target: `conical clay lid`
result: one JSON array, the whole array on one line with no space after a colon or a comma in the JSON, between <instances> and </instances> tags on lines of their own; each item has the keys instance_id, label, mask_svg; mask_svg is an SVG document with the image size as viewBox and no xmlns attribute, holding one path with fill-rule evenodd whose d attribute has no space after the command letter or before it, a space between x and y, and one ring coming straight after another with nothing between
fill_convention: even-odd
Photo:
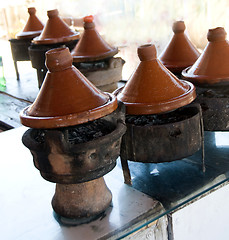
<instances>
[{"instance_id":1,"label":"conical clay lid","mask_svg":"<svg viewBox=\"0 0 229 240\"><path fill-rule=\"evenodd\" d=\"M162 53L159 58L162 63L172 72L175 74L177 74L181 73L181 71L189 66L193 65L194 63L198 58L200 54L198 51L188 38L184 32L186 27L183 21L175 21L173 25L173 30L174 34L168 45Z\"/></svg>"},{"instance_id":2,"label":"conical clay lid","mask_svg":"<svg viewBox=\"0 0 229 240\"><path fill-rule=\"evenodd\" d=\"M56 48L46 52L46 65L49 71L46 75L44 82L36 99L33 104L23 110L20 115L21 123L26 126L33 128L54 128L70 126L79 124L94 120L109 114L117 108L117 100L115 96L111 94L101 92L88 80L81 74L79 70L72 66L72 57L68 48Z\"/></svg>"},{"instance_id":3,"label":"conical clay lid","mask_svg":"<svg viewBox=\"0 0 229 240\"><path fill-rule=\"evenodd\" d=\"M68 25L59 17L59 13L57 9L47 11L48 18L49 18L40 36L37 37L32 40L36 44L51 44L65 42L71 41L79 38L79 33L75 31L70 29Z\"/></svg>"},{"instance_id":4,"label":"conical clay lid","mask_svg":"<svg viewBox=\"0 0 229 240\"><path fill-rule=\"evenodd\" d=\"M93 21L93 16L88 16L84 18L84 31L79 41L76 46L72 51L71 53L73 57L73 61L76 62L85 62L98 60L103 59L114 56L118 51L118 49L110 46L108 43L106 43L100 35L95 28L95 25Z\"/></svg>"},{"instance_id":5,"label":"conical clay lid","mask_svg":"<svg viewBox=\"0 0 229 240\"><path fill-rule=\"evenodd\" d=\"M206 85L220 85L229 84L229 43L226 39L227 34L223 27L219 27L214 29L209 29L207 37L209 41L204 50L199 58L194 64L193 66L186 69L182 72L182 77L194 83L194 84L203 86Z\"/></svg>"},{"instance_id":6,"label":"conical clay lid","mask_svg":"<svg viewBox=\"0 0 229 240\"><path fill-rule=\"evenodd\" d=\"M156 49L154 45L149 44L138 47L138 55L141 61L134 73L131 76L124 88L120 91L118 95L118 99L122 101L126 106L127 114L136 115L153 114L157 114L170 111L191 103L195 99L196 95L194 86L190 83L185 81L180 80L174 75L157 59L156 54Z\"/></svg>"},{"instance_id":7,"label":"conical clay lid","mask_svg":"<svg viewBox=\"0 0 229 240\"><path fill-rule=\"evenodd\" d=\"M28 9L29 17L25 26L23 30L19 33L16 36L17 39L21 39L32 38L37 36L40 35L41 32L44 26L41 21L40 21L36 15L36 9L33 7L29 8Z\"/></svg>"}]
</instances>

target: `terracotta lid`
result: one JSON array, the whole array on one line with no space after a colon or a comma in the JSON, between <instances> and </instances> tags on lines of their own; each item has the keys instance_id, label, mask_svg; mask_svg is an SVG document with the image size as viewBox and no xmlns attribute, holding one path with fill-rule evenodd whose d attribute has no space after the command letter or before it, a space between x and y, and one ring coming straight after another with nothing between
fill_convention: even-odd
<instances>
[{"instance_id":1,"label":"terracotta lid","mask_svg":"<svg viewBox=\"0 0 229 240\"><path fill-rule=\"evenodd\" d=\"M153 114L157 114L174 110L190 103L195 99L196 95L195 91L195 87L189 82L180 80L167 69L157 58L156 53L156 49L154 45L149 44L138 47L138 55L141 61L137 68L131 76L125 86L118 94L118 99L122 101L126 106L126 110L128 114L135 115Z\"/></svg>"},{"instance_id":2,"label":"terracotta lid","mask_svg":"<svg viewBox=\"0 0 229 240\"><path fill-rule=\"evenodd\" d=\"M41 32L44 26L41 21L40 21L36 15L36 9L33 7L29 8L28 9L29 17L26 24L21 32L16 35L16 37L17 39L32 38L37 36L40 35Z\"/></svg>"},{"instance_id":3,"label":"terracotta lid","mask_svg":"<svg viewBox=\"0 0 229 240\"><path fill-rule=\"evenodd\" d=\"M188 38L184 32L186 27L183 21L175 21L173 25L173 30L174 34L168 45L162 53L159 58L164 65L171 71L176 74L180 74L182 70L189 66L193 65L194 63L198 58L200 54L198 51Z\"/></svg>"},{"instance_id":4,"label":"terracotta lid","mask_svg":"<svg viewBox=\"0 0 229 240\"><path fill-rule=\"evenodd\" d=\"M49 18L41 34L37 37L32 40L36 44L52 44L57 43L66 42L80 38L79 37L79 33L75 31L70 29L68 25L59 17L59 13L57 9L47 11L48 18Z\"/></svg>"},{"instance_id":5,"label":"terracotta lid","mask_svg":"<svg viewBox=\"0 0 229 240\"><path fill-rule=\"evenodd\" d=\"M84 31L79 41L71 53L73 57L73 61L76 62L82 62L93 61L103 59L114 56L118 51L118 49L110 46L108 43L106 43L100 35L95 28L95 25L93 21L93 16L88 16L84 18Z\"/></svg>"},{"instance_id":6,"label":"terracotta lid","mask_svg":"<svg viewBox=\"0 0 229 240\"><path fill-rule=\"evenodd\" d=\"M209 29L207 37L209 41L204 50L199 58L194 64L193 66L186 69L182 72L182 77L198 85L218 85L229 84L229 43L226 39L227 34L222 26L214 29Z\"/></svg>"},{"instance_id":7,"label":"terracotta lid","mask_svg":"<svg viewBox=\"0 0 229 240\"><path fill-rule=\"evenodd\" d=\"M21 123L26 126L33 128L55 128L76 125L97 119L113 112L117 107L117 100L115 96L108 93L104 93L96 88L92 83L83 76L79 70L72 66L72 57L68 48L56 48L46 52L46 65L49 71L46 75L44 82L36 99L33 104L23 110L20 114Z\"/></svg>"}]
</instances>

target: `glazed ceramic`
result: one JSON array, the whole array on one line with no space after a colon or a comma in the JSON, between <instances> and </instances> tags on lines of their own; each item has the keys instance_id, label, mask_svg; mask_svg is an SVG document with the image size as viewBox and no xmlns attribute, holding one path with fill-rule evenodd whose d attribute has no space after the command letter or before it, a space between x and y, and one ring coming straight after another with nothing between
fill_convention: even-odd
<instances>
[{"instance_id":1,"label":"glazed ceramic","mask_svg":"<svg viewBox=\"0 0 229 240\"><path fill-rule=\"evenodd\" d=\"M81 74L79 70L72 66L72 57L68 48L57 48L46 52L46 65L48 69L48 72L37 97L33 104L22 111L20 117L22 124L34 128L53 128L70 126L83 123L97 119L113 112L117 107L117 100L115 96L111 94L101 92L88 80Z\"/></svg>"},{"instance_id":2,"label":"glazed ceramic","mask_svg":"<svg viewBox=\"0 0 229 240\"><path fill-rule=\"evenodd\" d=\"M173 30L174 34L172 38L165 49L162 53L159 58L162 63L172 72L175 74L177 74L181 73L181 71L189 66L193 65L194 63L198 58L200 54L194 45L193 45L184 32L186 27L183 21L176 21L173 25Z\"/></svg>"},{"instance_id":3,"label":"glazed ceramic","mask_svg":"<svg viewBox=\"0 0 229 240\"><path fill-rule=\"evenodd\" d=\"M59 13L57 9L52 10L48 11L47 10L48 20L41 34L37 37L32 40L36 44L51 44L71 41L79 38L79 33L70 29L70 27L59 17Z\"/></svg>"},{"instance_id":4,"label":"glazed ceramic","mask_svg":"<svg viewBox=\"0 0 229 240\"><path fill-rule=\"evenodd\" d=\"M28 9L29 17L26 24L21 32L16 35L17 40L18 39L21 39L32 38L37 36L40 35L41 32L44 26L42 22L40 21L36 15L36 9L33 7L29 8Z\"/></svg>"},{"instance_id":5,"label":"glazed ceramic","mask_svg":"<svg viewBox=\"0 0 229 240\"><path fill-rule=\"evenodd\" d=\"M84 31L78 43L71 53L73 57L73 61L76 62L85 62L98 60L103 59L114 56L118 51L118 49L110 46L108 43L106 43L100 35L95 28L95 25L93 21L93 16L88 16L84 18Z\"/></svg>"},{"instance_id":6,"label":"glazed ceramic","mask_svg":"<svg viewBox=\"0 0 229 240\"><path fill-rule=\"evenodd\" d=\"M208 85L214 86L215 85L224 85L224 84L228 85L229 83L229 43L226 39L227 34L223 27L219 27L214 29L209 29L207 37L209 42L208 43L198 60L194 64L193 66L186 69L182 72L182 78L186 79L192 82L197 85L201 86Z\"/></svg>"},{"instance_id":7,"label":"glazed ceramic","mask_svg":"<svg viewBox=\"0 0 229 240\"><path fill-rule=\"evenodd\" d=\"M156 49L154 45L149 44L138 47L138 55L141 61L137 68L131 76L124 88L116 91L116 95L118 92L118 99L122 101L126 106L127 114L135 115L150 114L157 114L170 111L191 103L196 97L195 88L191 83L184 81L180 80L167 69L157 58Z\"/></svg>"}]
</instances>

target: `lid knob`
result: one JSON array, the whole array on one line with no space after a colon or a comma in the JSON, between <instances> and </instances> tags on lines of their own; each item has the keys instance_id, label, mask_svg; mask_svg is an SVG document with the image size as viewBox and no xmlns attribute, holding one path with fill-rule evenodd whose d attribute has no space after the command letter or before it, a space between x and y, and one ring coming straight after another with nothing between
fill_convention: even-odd
<instances>
[{"instance_id":1,"label":"lid knob","mask_svg":"<svg viewBox=\"0 0 229 240\"><path fill-rule=\"evenodd\" d=\"M218 28L210 29L209 30L207 36L207 38L209 42L222 41L226 40L227 33L226 32L224 28L222 27L216 27Z\"/></svg>"},{"instance_id":2,"label":"lid knob","mask_svg":"<svg viewBox=\"0 0 229 240\"><path fill-rule=\"evenodd\" d=\"M29 9L28 7L28 11L29 15L35 15L36 11L37 10L33 7L30 7Z\"/></svg>"},{"instance_id":3,"label":"lid knob","mask_svg":"<svg viewBox=\"0 0 229 240\"><path fill-rule=\"evenodd\" d=\"M85 16L83 20L84 20L84 29L91 29L95 28L95 26L94 21L93 23L94 18L91 14L90 16Z\"/></svg>"},{"instance_id":4,"label":"lid knob","mask_svg":"<svg viewBox=\"0 0 229 240\"><path fill-rule=\"evenodd\" d=\"M68 48L56 48L58 49L53 49L48 51L45 53L46 57L46 62L45 62L47 67L50 72L55 72L64 70L70 68L72 65L72 57Z\"/></svg>"},{"instance_id":5,"label":"lid knob","mask_svg":"<svg viewBox=\"0 0 229 240\"><path fill-rule=\"evenodd\" d=\"M83 20L85 21L83 22L91 22L89 23L93 22L94 18L93 15L88 15L90 16L85 16Z\"/></svg>"},{"instance_id":6,"label":"lid knob","mask_svg":"<svg viewBox=\"0 0 229 240\"><path fill-rule=\"evenodd\" d=\"M147 44L139 46L137 51L139 59L142 61L149 61L157 58L157 54L155 45L150 44Z\"/></svg>"},{"instance_id":7,"label":"lid knob","mask_svg":"<svg viewBox=\"0 0 229 240\"><path fill-rule=\"evenodd\" d=\"M186 27L185 26L184 21L177 21L173 23L172 29L175 34L177 33L181 33L185 31Z\"/></svg>"},{"instance_id":8,"label":"lid knob","mask_svg":"<svg viewBox=\"0 0 229 240\"><path fill-rule=\"evenodd\" d=\"M52 10L47 11L47 16L50 18L54 17L59 15L59 11L56 9Z\"/></svg>"}]
</instances>

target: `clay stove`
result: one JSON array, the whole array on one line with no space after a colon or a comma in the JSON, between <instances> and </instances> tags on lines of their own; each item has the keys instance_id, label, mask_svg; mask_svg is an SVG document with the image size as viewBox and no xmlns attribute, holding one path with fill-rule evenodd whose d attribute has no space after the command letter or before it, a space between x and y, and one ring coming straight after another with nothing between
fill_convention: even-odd
<instances>
[{"instance_id":1,"label":"clay stove","mask_svg":"<svg viewBox=\"0 0 229 240\"><path fill-rule=\"evenodd\" d=\"M172 31L173 29L174 34L172 38L165 49L162 53L159 58L163 65L167 68L179 78L181 77L181 72L186 68L193 65L194 63L198 58L200 54L196 48L189 39L184 32L186 28L184 21L177 21L173 23Z\"/></svg>"},{"instance_id":2,"label":"clay stove","mask_svg":"<svg viewBox=\"0 0 229 240\"><path fill-rule=\"evenodd\" d=\"M112 199L112 195L105 183L103 176L114 168L116 160L119 155L120 151L121 138L126 129L124 122L125 115L123 103L117 102L117 98L111 94L102 92L89 82L76 68L72 66L72 56L67 48L58 48L46 52L46 63L48 70L45 80L35 101L32 105L23 110L20 116L22 124L31 127L24 135L22 141L29 148L32 153L35 167L39 170L43 178L49 181L56 183L56 189L55 194L52 200L52 206L59 220L65 224L75 225L88 222L100 216L109 206Z\"/></svg>"},{"instance_id":3,"label":"clay stove","mask_svg":"<svg viewBox=\"0 0 229 240\"><path fill-rule=\"evenodd\" d=\"M201 107L197 104L191 104L196 97L195 88L190 82L180 80L164 67L162 63L156 57L156 49L154 45L143 45L138 48L138 55L141 61L134 73L131 76L124 88L117 89L115 93L120 101L124 103L126 107L126 122L127 130L122 139L121 152L121 160L124 174L125 182L131 185L131 178L127 160L148 163L158 163L178 160L191 155L201 148L203 137L203 128L201 128Z\"/></svg>"},{"instance_id":4,"label":"clay stove","mask_svg":"<svg viewBox=\"0 0 229 240\"><path fill-rule=\"evenodd\" d=\"M44 26L43 25L41 21L37 18L36 13L36 9L34 7L28 8L29 18L27 21L26 25L24 26L23 30L16 35L16 39L9 39L11 47L12 55L17 78L18 81L20 79L17 65L17 61L29 61L30 59L28 51L28 47L30 46L32 39L40 34Z\"/></svg>"},{"instance_id":5,"label":"clay stove","mask_svg":"<svg viewBox=\"0 0 229 240\"><path fill-rule=\"evenodd\" d=\"M93 16L86 16L84 19L84 31L80 40L71 53L73 57L73 64L97 87L103 91L112 92L117 88L117 84L122 78L122 69L124 62L123 58L117 57L112 57L118 53L118 49L109 45L104 40L97 31L93 20Z\"/></svg>"},{"instance_id":6,"label":"clay stove","mask_svg":"<svg viewBox=\"0 0 229 240\"><path fill-rule=\"evenodd\" d=\"M204 129L208 131L225 131L229 130L229 89L228 91L229 83L229 70L228 66L229 62L229 43L226 39L226 33L224 28L219 27L214 29L209 29L207 37L209 42L208 43L198 60L194 64L193 66L189 67L182 71L182 78L195 84L197 91L197 97L196 102L200 104L202 108L203 114L204 125Z\"/></svg>"},{"instance_id":7,"label":"clay stove","mask_svg":"<svg viewBox=\"0 0 229 240\"><path fill-rule=\"evenodd\" d=\"M29 48L29 55L32 63L33 69L34 67L37 71L38 85L40 89L43 82L45 76L47 72L47 69L45 65L45 52L51 49L65 46L72 50L75 46L78 41L79 37L79 33L70 29L68 25L59 17L59 13L57 9L52 10L48 11L47 10L48 20L43 30L39 36L33 39L31 46Z\"/></svg>"}]
</instances>

